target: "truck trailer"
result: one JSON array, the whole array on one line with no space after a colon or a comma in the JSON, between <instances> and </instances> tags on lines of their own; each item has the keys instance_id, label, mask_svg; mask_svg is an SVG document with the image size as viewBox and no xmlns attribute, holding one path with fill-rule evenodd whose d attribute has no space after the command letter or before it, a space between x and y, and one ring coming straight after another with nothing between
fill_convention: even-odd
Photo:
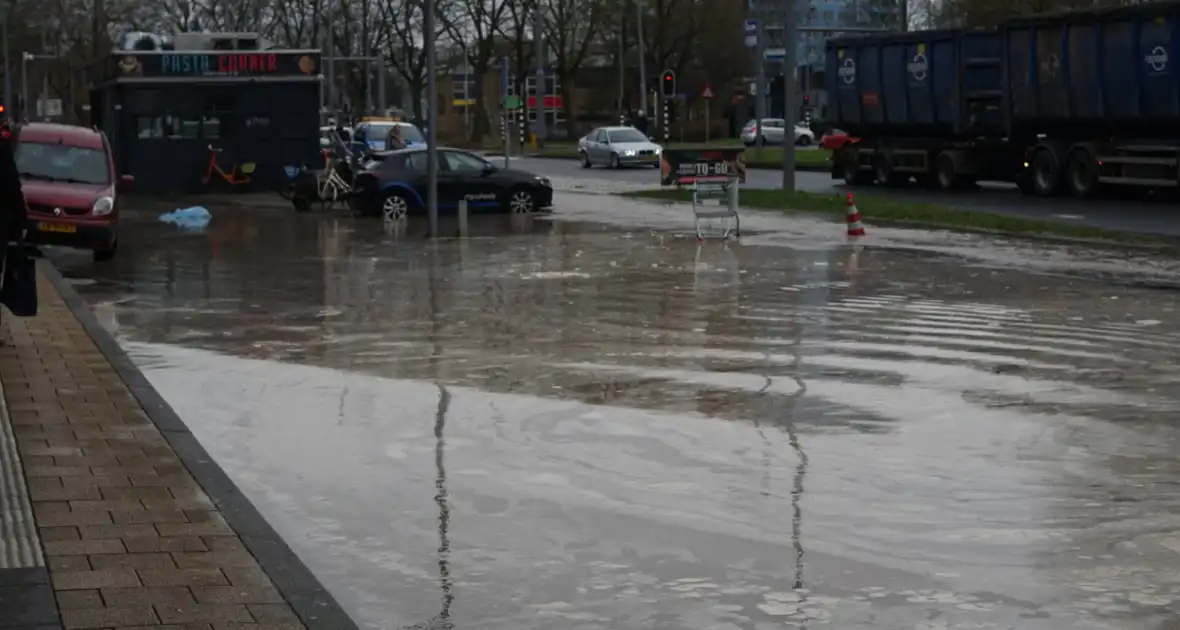
<instances>
[{"instance_id":1,"label":"truck trailer","mask_svg":"<svg viewBox=\"0 0 1180 630\"><path fill-rule=\"evenodd\" d=\"M1137 5L1014 18L993 29L922 31L830 39L826 44L826 78L834 125L849 134L833 151L832 175L851 185L901 185L914 178L920 183L947 190L970 187L978 180L1015 182L1025 193L1046 196L1069 194L1082 199L1094 195L1101 187L1117 185L1164 189L1180 187L1180 74L1169 60L1180 53L1180 0Z\"/></svg>"}]
</instances>

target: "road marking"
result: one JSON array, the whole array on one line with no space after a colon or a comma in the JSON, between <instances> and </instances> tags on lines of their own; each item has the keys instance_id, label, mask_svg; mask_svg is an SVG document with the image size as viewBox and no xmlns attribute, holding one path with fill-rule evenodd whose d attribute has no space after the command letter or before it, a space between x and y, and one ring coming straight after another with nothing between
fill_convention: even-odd
<instances>
[{"instance_id":1,"label":"road marking","mask_svg":"<svg viewBox=\"0 0 1180 630\"><path fill-rule=\"evenodd\" d=\"M1055 214L1054 217L1062 219L1073 220L1082 220L1086 218L1083 215L1065 214Z\"/></svg>"}]
</instances>

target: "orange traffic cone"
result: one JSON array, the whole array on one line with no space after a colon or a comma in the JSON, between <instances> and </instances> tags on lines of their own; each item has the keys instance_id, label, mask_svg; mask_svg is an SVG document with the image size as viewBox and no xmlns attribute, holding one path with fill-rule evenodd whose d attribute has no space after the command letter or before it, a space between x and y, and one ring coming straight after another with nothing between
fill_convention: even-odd
<instances>
[{"instance_id":1,"label":"orange traffic cone","mask_svg":"<svg viewBox=\"0 0 1180 630\"><path fill-rule=\"evenodd\" d=\"M852 192L848 192L846 198L846 212L847 236L864 236L866 232L861 222L861 217L854 201Z\"/></svg>"}]
</instances>

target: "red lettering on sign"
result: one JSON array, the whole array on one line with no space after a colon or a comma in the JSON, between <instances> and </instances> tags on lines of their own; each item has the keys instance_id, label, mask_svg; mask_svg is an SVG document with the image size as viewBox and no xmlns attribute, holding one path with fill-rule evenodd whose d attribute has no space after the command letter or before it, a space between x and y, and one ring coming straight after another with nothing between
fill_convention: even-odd
<instances>
[{"instance_id":1,"label":"red lettering on sign","mask_svg":"<svg viewBox=\"0 0 1180 630\"><path fill-rule=\"evenodd\" d=\"M217 72L224 74L259 74L278 73L276 54L239 54L237 55L218 55Z\"/></svg>"}]
</instances>

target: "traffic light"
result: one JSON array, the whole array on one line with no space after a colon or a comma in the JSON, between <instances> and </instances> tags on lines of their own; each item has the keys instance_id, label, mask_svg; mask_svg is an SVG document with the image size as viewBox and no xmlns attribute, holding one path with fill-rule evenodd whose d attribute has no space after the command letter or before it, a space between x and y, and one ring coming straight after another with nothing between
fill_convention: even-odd
<instances>
[{"instance_id":1,"label":"traffic light","mask_svg":"<svg viewBox=\"0 0 1180 630\"><path fill-rule=\"evenodd\" d=\"M661 94L665 97L674 97L676 93L676 79L675 72L669 69L663 72L661 82Z\"/></svg>"}]
</instances>

